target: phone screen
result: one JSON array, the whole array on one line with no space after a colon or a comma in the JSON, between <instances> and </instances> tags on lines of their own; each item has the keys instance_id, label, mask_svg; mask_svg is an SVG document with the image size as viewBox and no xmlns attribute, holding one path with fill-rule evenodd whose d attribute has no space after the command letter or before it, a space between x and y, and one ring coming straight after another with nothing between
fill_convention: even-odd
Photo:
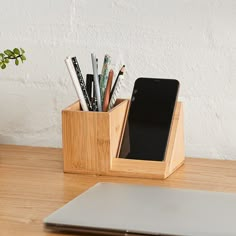
<instances>
[{"instance_id":1,"label":"phone screen","mask_svg":"<svg viewBox=\"0 0 236 236\"><path fill-rule=\"evenodd\" d=\"M174 110L179 86L178 80L166 79L138 78L135 83L131 99L129 112L126 123L119 154L119 158L159 161L163 161L164 160L167 143Z\"/></svg>"}]
</instances>

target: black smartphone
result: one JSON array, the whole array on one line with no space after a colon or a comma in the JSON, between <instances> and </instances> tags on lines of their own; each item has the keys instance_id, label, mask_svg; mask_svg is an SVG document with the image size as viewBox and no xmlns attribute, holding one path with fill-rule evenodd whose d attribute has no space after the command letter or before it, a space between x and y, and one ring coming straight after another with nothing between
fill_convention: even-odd
<instances>
[{"instance_id":1,"label":"black smartphone","mask_svg":"<svg viewBox=\"0 0 236 236\"><path fill-rule=\"evenodd\" d=\"M118 157L121 158L157 161L163 161L165 156L166 148L168 141L169 133L173 116L178 93L179 88L179 84L178 80L170 79L140 78L138 78L135 82L130 104L128 116L126 122L119 154Z\"/></svg>"}]
</instances>

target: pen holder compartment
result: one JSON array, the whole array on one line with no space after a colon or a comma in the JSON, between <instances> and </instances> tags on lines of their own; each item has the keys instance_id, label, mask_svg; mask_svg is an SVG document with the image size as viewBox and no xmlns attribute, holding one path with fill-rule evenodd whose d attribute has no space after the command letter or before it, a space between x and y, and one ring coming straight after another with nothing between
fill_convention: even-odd
<instances>
[{"instance_id":1,"label":"pen holder compartment","mask_svg":"<svg viewBox=\"0 0 236 236\"><path fill-rule=\"evenodd\" d=\"M63 146L64 172L73 173L117 176L161 179L165 179L184 163L185 156L184 153L184 141L183 118L183 106L181 102L177 102L172 122L167 146L165 156L163 161L151 161L117 158L118 151L125 122L129 105L129 100L123 99L118 99L114 108L107 112L86 112L81 110L79 101L73 104L62 111L62 136Z\"/></svg>"},{"instance_id":2,"label":"pen holder compartment","mask_svg":"<svg viewBox=\"0 0 236 236\"><path fill-rule=\"evenodd\" d=\"M117 151L128 106L129 100L118 99L114 108L107 112L89 112L81 111L80 105L79 101L73 104L62 111L62 137L63 145L64 167L64 172L91 174L106 174L109 172L112 158L116 158Z\"/></svg>"}]
</instances>

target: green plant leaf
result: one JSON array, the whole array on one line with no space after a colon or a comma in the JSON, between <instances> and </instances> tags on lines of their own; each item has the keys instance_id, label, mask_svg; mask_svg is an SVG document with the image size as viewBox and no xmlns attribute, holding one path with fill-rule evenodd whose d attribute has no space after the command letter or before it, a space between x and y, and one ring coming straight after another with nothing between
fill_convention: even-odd
<instances>
[{"instance_id":1,"label":"green plant leaf","mask_svg":"<svg viewBox=\"0 0 236 236\"><path fill-rule=\"evenodd\" d=\"M17 59L15 59L15 63L18 67L19 64L19 60Z\"/></svg>"},{"instance_id":2,"label":"green plant leaf","mask_svg":"<svg viewBox=\"0 0 236 236\"><path fill-rule=\"evenodd\" d=\"M20 55L20 50L18 48L14 48L13 53L14 51L14 54Z\"/></svg>"},{"instance_id":3,"label":"green plant leaf","mask_svg":"<svg viewBox=\"0 0 236 236\"><path fill-rule=\"evenodd\" d=\"M25 55L24 54L25 52L23 48L14 48L13 50L7 49L3 52L5 53L0 53L0 67L1 69L5 69L10 61L10 60L14 60L16 65L18 66L20 63L21 60L22 64L26 59Z\"/></svg>"},{"instance_id":4,"label":"green plant leaf","mask_svg":"<svg viewBox=\"0 0 236 236\"><path fill-rule=\"evenodd\" d=\"M22 54L26 52L23 50L25 49L21 48L20 49L22 53Z\"/></svg>"},{"instance_id":5,"label":"green plant leaf","mask_svg":"<svg viewBox=\"0 0 236 236\"><path fill-rule=\"evenodd\" d=\"M8 49L4 51L5 54L10 57L10 56L14 56L14 53L10 50Z\"/></svg>"}]
</instances>

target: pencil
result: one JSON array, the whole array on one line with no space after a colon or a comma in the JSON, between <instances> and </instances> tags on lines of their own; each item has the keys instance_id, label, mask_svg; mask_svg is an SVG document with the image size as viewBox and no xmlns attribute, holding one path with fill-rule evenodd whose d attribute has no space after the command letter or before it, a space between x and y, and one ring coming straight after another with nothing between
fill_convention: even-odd
<instances>
[{"instance_id":1,"label":"pencil","mask_svg":"<svg viewBox=\"0 0 236 236\"><path fill-rule=\"evenodd\" d=\"M116 85L118 81L118 78L119 76L124 74L125 69L125 65L123 65L118 74L115 81L110 93L110 98L111 98L115 89Z\"/></svg>"},{"instance_id":2,"label":"pencil","mask_svg":"<svg viewBox=\"0 0 236 236\"><path fill-rule=\"evenodd\" d=\"M115 104L116 100L118 97L120 91L124 83L124 74L122 74L124 73L120 74L117 80L117 82L113 93L110 99L109 106L108 105L108 110L112 109Z\"/></svg>"},{"instance_id":3,"label":"pencil","mask_svg":"<svg viewBox=\"0 0 236 236\"><path fill-rule=\"evenodd\" d=\"M110 98L110 92L112 84L113 77L114 75L114 71L111 69L109 72L107 84L106 89L104 95L103 110L105 113L108 109L109 102Z\"/></svg>"}]
</instances>

